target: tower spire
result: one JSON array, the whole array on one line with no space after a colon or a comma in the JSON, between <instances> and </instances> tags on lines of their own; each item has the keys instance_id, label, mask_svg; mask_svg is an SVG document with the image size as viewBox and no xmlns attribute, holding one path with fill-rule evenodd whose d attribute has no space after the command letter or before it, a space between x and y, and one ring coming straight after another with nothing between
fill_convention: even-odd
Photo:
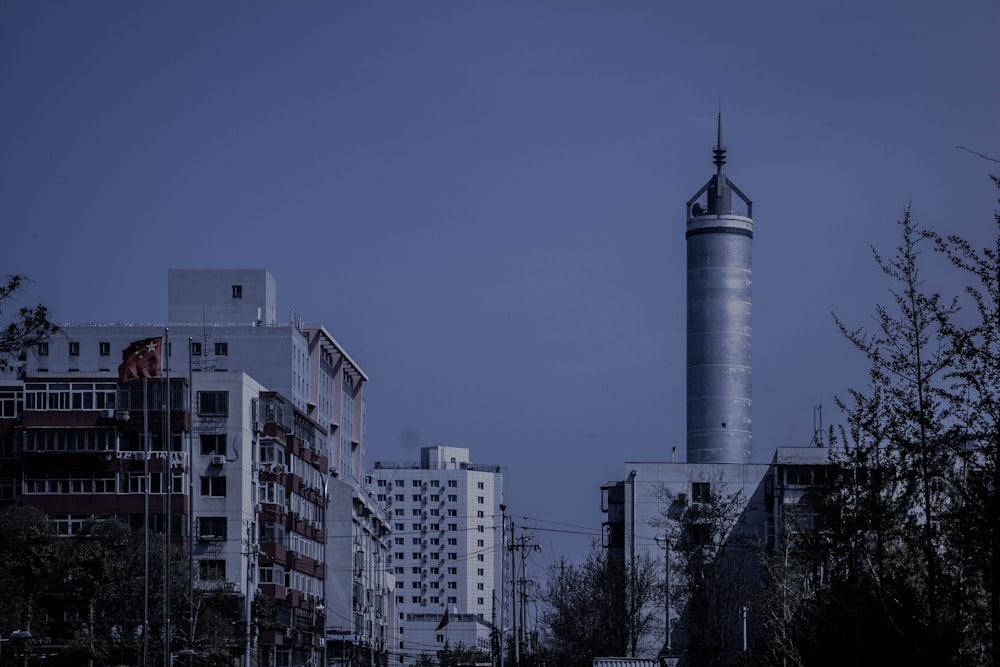
<instances>
[{"instance_id":1,"label":"tower spire","mask_svg":"<svg viewBox=\"0 0 1000 667\"><path fill-rule=\"evenodd\" d=\"M717 168L717 174L721 174L726 160L726 149L722 142L722 121L721 110L718 114L717 143L713 151L714 157L713 161Z\"/></svg>"}]
</instances>

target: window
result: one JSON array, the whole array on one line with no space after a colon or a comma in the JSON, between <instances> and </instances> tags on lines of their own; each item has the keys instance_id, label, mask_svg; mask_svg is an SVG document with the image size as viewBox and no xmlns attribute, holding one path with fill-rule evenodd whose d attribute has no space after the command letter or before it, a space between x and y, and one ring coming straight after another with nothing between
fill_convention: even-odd
<instances>
[{"instance_id":1,"label":"window","mask_svg":"<svg viewBox=\"0 0 1000 667\"><path fill-rule=\"evenodd\" d=\"M80 346L79 342L69 342L69 356L79 356L80 352Z\"/></svg>"},{"instance_id":2,"label":"window","mask_svg":"<svg viewBox=\"0 0 1000 667\"><path fill-rule=\"evenodd\" d=\"M457 567L448 567L447 569L447 573L451 575L457 575Z\"/></svg>"},{"instance_id":3,"label":"window","mask_svg":"<svg viewBox=\"0 0 1000 667\"><path fill-rule=\"evenodd\" d=\"M477 554L477 560L481 562L485 561L484 560L484 554Z\"/></svg>"},{"instance_id":4,"label":"window","mask_svg":"<svg viewBox=\"0 0 1000 667\"><path fill-rule=\"evenodd\" d=\"M448 530L451 531L457 531L458 529L457 523L449 523L448 526Z\"/></svg>"},{"instance_id":5,"label":"window","mask_svg":"<svg viewBox=\"0 0 1000 667\"><path fill-rule=\"evenodd\" d=\"M405 582L401 581L397 581L396 584L396 588L399 589L404 589L405 587Z\"/></svg>"},{"instance_id":6,"label":"window","mask_svg":"<svg viewBox=\"0 0 1000 667\"><path fill-rule=\"evenodd\" d=\"M422 485L421 484L420 480L416 479L412 480L412 486L418 488Z\"/></svg>"},{"instance_id":7,"label":"window","mask_svg":"<svg viewBox=\"0 0 1000 667\"><path fill-rule=\"evenodd\" d=\"M226 434L200 434L201 452L202 455L224 455L226 452Z\"/></svg>"},{"instance_id":8,"label":"window","mask_svg":"<svg viewBox=\"0 0 1000 667\"><path fill-rule=\"evenodd\" d=\"M190 350L192 356L202 356L203 352L202 351L202 343L198 341L192 341Z\"/></svg>"},{"instance_id":9,"label":"window","mask_svg":"<svg viewBox=\"0 0 1000 667\"><path fill-rule=\"evenodd\" d=\"M457 589L457 582L451 581L452 582L447 582L447 588L450 589Z\"/></svg>"},{"instance_id":10,"label":"window","mask_svg":"<svg viewBox=\"0 0 1000 667\"><path fill-rule=\"evenodd\" d=\"M448 538L448 542L447 542L449 546L457 546L457 538Z\"/></svg>"},{"instance_id":11,"label":"window","mask_svg":"<svg viewBox=\"0 0 1000 667\"><path fill-rule=\"evenodd\" d=\"M440 496L437 494L432 494L430 498L431 502L437 502L440 500Z\"/></svg>"},{"instance_id":12,"label":"window","mask_svg":"<svg viewBox=\"0 0 1000 667\"><path fill-rule=\"evenodd\" d=\"M448 487L451 488L457 488L457 480L449 480L448 483Z\"/></svg>"},{"instance_id":13,"label":"window","mask_svg":"<svg viewBox=\"0 0 1000 667\"><path fill-rule=\"evenodd\" d=\"M482 525L478 525L477 528L477 532L483 533L484 531L484 526Z\"/></svg>"},{"instance_id":14,"label":"window","mask_svg":"<svg viewBox=\"0 0 1000 667\"><path fill-rule=\"evenodd\" d=\"M215 477L201 477L201 495L213 497L226 497L226 476L217 476Z\"/></svg>"},{"instance_id":15,"label":"window","mask_svg":"<svg viewBox=\"0 0 1000 667\"><path fill-rule=\"evenodd\" d=\"M243 294L242 285L232 285L232 298L237 299L242 299Z\"/></svg>"},{"instance_id":16,"label":"window","mask_svg":"<svg viewBox=\"0 0 1000 667\"><path fill-rule=\"evenodd\" d=\"M421 524L419 523L412 523L411 526L413 530L418 531L421 529Z\"/></svg>"},{"instance_id":17,"label":"window","mask_svg":"<svg viewBox=\"0 0 1000 667\"><path fill-rule=\"evenodd\" d=\"M457 560L457 556L458 557L456 552L448 552L447 557L450 560Z\"/></svg>"},{"instance_id":18,"label":"window","mask_svg":"<svg viewBox=\"0 0 1000 667\"><path fill-rule=\"evenodd\" d=\"M450 517L457 517L457 510L455 509L449 509L447 512L447 516ZM448 525L452 525L454 524L450 524Z\"/></svg>"},{"instance_id":19,"label":"window","mask_svg":"<svg viewBox=\"0 0 1000 667\"><path fill-rule=\"evenodd\" d=\"M457 604L457 596L449 596L447 599L447 603L450 604Z\"/></svg>"},{"instance_id":20,"label":"window","mask_svg":"<svg viewBox=\"0 0 1000 667\"><path fill-rule=\"evenodd\" d=\"M214 354L217 356L228 356L228 342L216 342L214 345Z\"/></svg>"},{"instance_id":21,"label":"window","mask_svg":"<svg viewBox=\"0 0 1000 667\"><path fill-rule=\"evenodd\" d=\"M395 501L399 502L403 502L405 498L403 494L396 494L394 497Z\"/></svg>"},{"instance_id":22,"label":"window","mask_svg":"<svg viewBox=\"0 0 1000 667\"><path fill-rule=\"evenodd\" d=\"M477 604L481 605L484 604L484 598L480 597L478 598L477 599Z\"/></svg>"},{"instance_id":23,"label":"window","mask_svg":"<svg viewBox=\"0 0 1000 667\"><path fill-rule=\"evenodd\" d=\"M483 496L478 496L477 500L478 504L484 504L485 500Z\"/></svg>"},{"instance_id":24,"label":"window","mask_svg":"<svg viewBox=\"0 0 1000 667\"><path fill-rule=\"evenodd\" d=\"M37 348L37 352L38 356L48 356L49 352L49 346L48 342L39 342Z\"/></svg>"},{"instance_id":25,"label":"window","mask_svg":"<svg viewBox=\"0 0 1000 667\"><path fill-rule=\"evenodd\" d=\"M444 635L440 634L436 635L436 641L439 643L443 643L444 641Z\"/></svg>"},{"instance_id":26,"label":"window","mask_svg":"<svg viewBox=\"0 0 1000 667\"><path fill-rule=\"evenodd\" d=\"M208 415L213 416L228 416L228 391L198 391L198 414L204 416Z\"/></svg>"},{"instance_id":27,"label":"window","mask_svg":"<svg viewBox=\"0 0 1000 667\"><path fill-rule=\"evenodd\" d=\"M199 572L200 578L204 581L221 580L225 580L226 576L226 564L225 560L217 559L204 559L199 561Z\"/></svg>"},{"instance_id":28,"label":"window","mask_svg":"<svg viewBox=\"0 0 1000 667\"><path fill-rule=\"evenodd\" d=\"M480 576L484 576L484 568L477 568L477 575Z\"/></svg>"},{"instance_id":29,"label":"window","mask_svg":"<svg viewBox=\"0 0 1000 667\"><path fill-rule=\"evenodd\" d=\"M200 538L205 539L213 538L223 540L227 539L227 522L226 517L199 517L198 522L198 534Z\"/></svg>"},{"instance_id":30,"label":"window","mask_svg":"<svg viewBox=\"0 0 1000 667\"><path fill-rule=\"evenodd\" d=\"M403 545L406 543L405 542L404 538L400 537L395 537L394 540L394 544L399 545Z\"/></svg>"},{"instance_id":31,"label":"window","mask_svg":"<svg viewBox=\"0 0 1000 667\"><path fill-rule=\"evenodd\" d=\"M431 487L435 487L435 488L440 486L439 480L431 480L430 485Z\"/></svg>"},{"instance_id":32,"label":"window","mask_svg":"<svg viewBox=\"0 0 1000 667\"><path fill-rule=\"evenodd\" d=\"M419 546L421 543L421 539L418 537L415 537L411 538L411 543L414 545Z\"/></svg>"},{"instance_id":33,"label":"window","mask_svg":"<svg viewBox=\"0 0 1000 667\"><path fill-rule=\"evenodd\" d=\"M477 483L477 488L481 490L485 489L484 488L484 482L481 481Z\"/></svg>"},{"instance_id":34,"label":"window","mask_svg":"<svg viewBox=\"0 0 1000 667\"><path fill-rule=\"evenodd\" d=\"M457 495L453 494L449 494L451 495L448 495L448 501L451 502L456 502L457 500Z\"/></svg>"},{"instance_id":35,"label":"window","mask_svg":"<svg viewBox=\"0 0 1000 667\"><path fill-rule=\"evenodd\" d=\"M412 501L414 502L418 502L421 500L421 496L418 494L413 494L412 497Z\"/></svg>"},{"instance_id":36,"label":"window","mask_svg":"<svg viewBox=\"0 0 1000 667\"><path fill-rule=\"evenodd\" d=\"M695 502L709 502L711 498L710 482L692 482L692 500Z\"/></svg>"},{"instance_id":37,"label":"window","mask_svg":"<svg viewBox=\"0 0 1000 667\"><path fill-rule=\"evenodd\" d=\"M478 541L477 539L477 546L479 547L483 547L484 545L484 541L483 539L479 539Z\"/></svg>"},{"instance_id":38,"label":"window","mask_svg":"<svg viewBox=\"0 0 1000 667\"><path fill-rule=\"evenodd\" d=\"M480 511L477 511L477 518L484 518L484 513L482 510L478 510ZM480 529L481 531L481 526Z\"/></svg>"},{"instance_id":39,"label":"window","mask_svg":"<svg viewBox=\"0 0 1000 667\"><path fill-rule=\"evenodd\" d=\"M99 342L99 352L100 356L110 356L110 342Z\"/></svg>"},{"instance_id":40,"label":"window","mask_svg":"<svg viewBox=\"0 0 1000 667\"><path fill-rule=\"evenodd\" d=\"M394 525L394 529L398 531L402 531L405 530L405 524L401 523L395 523Z\"/></svg>"}]
</instances>

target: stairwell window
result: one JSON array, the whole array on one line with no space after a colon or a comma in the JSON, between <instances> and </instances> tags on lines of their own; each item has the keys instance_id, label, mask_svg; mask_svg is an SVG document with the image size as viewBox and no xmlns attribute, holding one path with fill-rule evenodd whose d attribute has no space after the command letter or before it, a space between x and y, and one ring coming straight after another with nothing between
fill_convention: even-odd
<instances>
[{"instance_id":1,"label":"stairwell window","mask_svg":"<svg viewBox=\"0 0 1000 667\"><path fill-rule=\"evenodd\" d=\"M232 285L232 299L242 299L243 293L242 285Z\"/></svg>"},{"instance_id":2,"label":"stairwell window","mask_svg":"<svg viewBox=\"0 0 1000 667\"><path fill-rule=\"evenodd\" d=\"M216 477L201 477L201 495L211 497L226 497L226 476L218 476Z\"/></svg>"},{"instance_id":3,"label":"stairwell window","mask_svg":"<svg viewBox=\"0 0 1000 667\"><path fill-rule=\"evenodd\" d=\"M215 356L228 356L228 342L217 342L214 344Z\"/></svg>"},{"instance_id":4,"label":"stairwell window","mask_svg":"<svg viewBox=\"0 0 1000 667\"><path fill-rule=\"evenodd\" d=\"M69 342L69 356L79 356L80 352L80 342Z\"/></svg>"}]
</instances>

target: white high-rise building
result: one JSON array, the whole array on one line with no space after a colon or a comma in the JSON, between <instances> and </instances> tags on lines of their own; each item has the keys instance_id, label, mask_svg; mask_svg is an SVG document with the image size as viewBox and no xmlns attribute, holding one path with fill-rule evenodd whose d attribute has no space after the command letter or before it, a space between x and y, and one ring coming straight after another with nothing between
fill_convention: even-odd
<instances>
[{"instance_id":1,"label":"white high-rise building","mask_svg":"<svg viewBox=\"0 0 1000 667\"><path fill-rule=\"evenodd\" d=\"M447 645L454 648L460 644L490 653L501 597L503 478L501 466L471 463L468 448L441 446L421 447L420 461L404 462L376 461L371 476L377 500L384 507L392 527L391 568L395 578L395 606L398 618L397 664L413 665L424 654L432 656Z\"/></svg>"}]
</instances>

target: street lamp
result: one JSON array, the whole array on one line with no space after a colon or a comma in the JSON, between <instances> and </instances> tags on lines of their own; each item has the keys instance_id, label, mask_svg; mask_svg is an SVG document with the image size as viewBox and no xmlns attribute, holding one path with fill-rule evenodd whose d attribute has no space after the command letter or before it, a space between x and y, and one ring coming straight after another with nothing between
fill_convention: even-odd
<instances>
[{"instance_id":1,"label":"street lamp","mask_svg":"<svg viewBox=\"0 0 1000 667\"><path fill-rule=\"evenodd\" d=\"M671 561L669 535L665 533L663 536L656 536L656 542L664 547L665 555L665 578L664 582L665 600L665 620L666 642L665 650L668 655L672 652L672 634L671 611L670 584L670 559Z\"/></svg>"}]
</instances>

